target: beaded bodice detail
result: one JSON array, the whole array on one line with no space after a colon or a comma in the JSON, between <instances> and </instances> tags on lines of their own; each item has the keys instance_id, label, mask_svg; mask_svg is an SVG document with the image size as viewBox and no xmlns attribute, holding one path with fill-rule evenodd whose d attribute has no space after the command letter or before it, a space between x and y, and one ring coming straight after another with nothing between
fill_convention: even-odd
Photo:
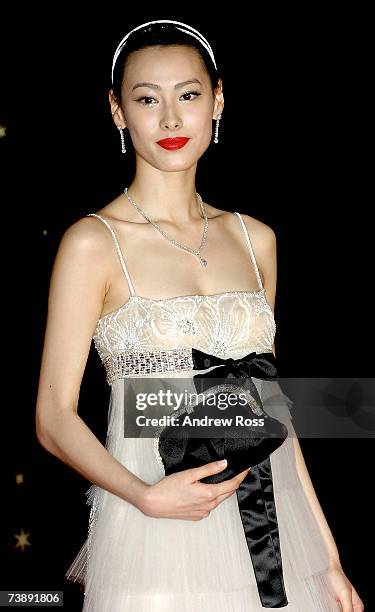
<instances>
[{"instance_id":1,"label":"beaded bodice detail","mask_svg":"<svg viewBox=\"0 0 375 612\"><path fill-rule=\"evenodd\" d=\"M209 295L188 295L162 299L153 299L140 296L136 294L130 278L116 237L113 230L105 219L96 215L111 231L124 273L127 278L131 295L127 302L114 311L105 315L98 320L93 336L95 347L106 370L109 385L116 378L175 370L192 369L191 352L192 347L223 358L239 358L253 351L260 352L271 352L277 328L272 311L267 301L247 229L239 213L235 213L239 217L253 261L260 289L253 291L231 291Z\"/></svg>"}]
</instances>

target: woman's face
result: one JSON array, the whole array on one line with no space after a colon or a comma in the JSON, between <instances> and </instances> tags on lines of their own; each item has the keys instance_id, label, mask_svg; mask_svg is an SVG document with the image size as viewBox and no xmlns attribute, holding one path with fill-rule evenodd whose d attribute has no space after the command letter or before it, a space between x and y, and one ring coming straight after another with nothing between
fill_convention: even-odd
<instances>
[{"instance_id":1,"label":"woman's face","mask_svg":"<svg viewBox=\"0 0 375 612\"><path fill-rule=\"evenodd\" d=\"M122 85L122 103L120 107L110 91L110 101L113 118L117 126L127 127L137 154L155 167L164 170L181 170L195 165L210 144L212 135L212 121L222 110L224 105L221 82L214 98L210 79L197 50L187 46L168 46L141 49L129 55ZM188 143L180 149L168 150L159 145L158 141L170 137L189 137Z\"/></svg>"}]
</instances>

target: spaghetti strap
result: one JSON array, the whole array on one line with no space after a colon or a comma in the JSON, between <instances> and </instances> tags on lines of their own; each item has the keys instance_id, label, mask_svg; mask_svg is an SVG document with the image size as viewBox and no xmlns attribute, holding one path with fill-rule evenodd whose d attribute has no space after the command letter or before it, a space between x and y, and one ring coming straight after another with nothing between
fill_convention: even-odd
<instances>
[{"instance_id":1,"label":"spaghetti strap","mask_svg":"<svg viewBox=\"0 0 375 612\"><path fill-rule=\"evenodd\" d=\"M97 218L106 225L110 232L114 241L121 265L129 286L131 296L135 296L136 294L125 263L118 240L116 236L114 231L110 225L104 218L99 215L94 213L90 213L85 216L92 216Z\"/></svg>"},{"instance_id":2,"label":"spaghetti strap","mask_svg":"<svg viewBox=\"0 0 375 612\"><path fill-rule=\"evenodd\" d=\"M245 237L249 252L253 263L257 278L260 289L263 289L263 286L259 271L254 252L253 248L247 228L240 213L238 212L233 213L236 214L240 221Z\"/></svg>"}]
</instances>

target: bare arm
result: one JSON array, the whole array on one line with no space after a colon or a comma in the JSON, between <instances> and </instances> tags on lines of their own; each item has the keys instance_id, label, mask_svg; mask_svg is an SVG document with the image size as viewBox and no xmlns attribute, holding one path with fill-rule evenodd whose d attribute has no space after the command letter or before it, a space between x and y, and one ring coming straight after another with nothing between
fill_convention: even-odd
<instances>
[{"instance_id":1,"label":"bare arm","mask_svg":"<svg viewBox=\"0 0 375 612\"><path fill-rule=\"evenodd\" d=\"M60 243L52 271L48 301L48 314L41 365L35 416L37 438L43 447L93 483L138 506L145 490L149 486L128 470L108 452L78 414L78 402L81 383L89 352L95 325L101 314L105 294L107 273L105 266L108 243L95 225L96 221L90 218L83 218L74 223L65 233Z\"/></svg>"},{"instance_id":2,"label":"bare arm","mask_svg":"<svg viewBox=\"0 0 375 612\"><path fill-rule=\"evenodd\" d=\"M277 279L277 245L276 236L272 228L256 220L244 215L252 239L256 257L261 274L263 277L263 282L268 302L274 313ZM332 534L312 484L298 439L297 434L293 438L297 472L312 511L317 521L329 554L332 566L340 566L339 553ZM273 346L273 352L275 356L275 343Z\"/></svg>"}]
</instances>

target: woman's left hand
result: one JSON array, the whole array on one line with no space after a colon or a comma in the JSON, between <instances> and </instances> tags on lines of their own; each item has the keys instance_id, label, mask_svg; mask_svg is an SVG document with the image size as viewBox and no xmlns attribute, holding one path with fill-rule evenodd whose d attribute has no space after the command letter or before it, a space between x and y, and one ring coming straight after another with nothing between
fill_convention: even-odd
<instances>
[{"instance_id":1,"label":"woman's left hand","mask_svg":"<svg viewBox=\"0 0 375 612\"><path fill-rule=\"evenodd\" d=\"M354 587L346 576L341 566L336 565L327 570L327 575L337 601L340 603L343 612L364 612L364 605Z\"/></svg>"}]
</instances>

